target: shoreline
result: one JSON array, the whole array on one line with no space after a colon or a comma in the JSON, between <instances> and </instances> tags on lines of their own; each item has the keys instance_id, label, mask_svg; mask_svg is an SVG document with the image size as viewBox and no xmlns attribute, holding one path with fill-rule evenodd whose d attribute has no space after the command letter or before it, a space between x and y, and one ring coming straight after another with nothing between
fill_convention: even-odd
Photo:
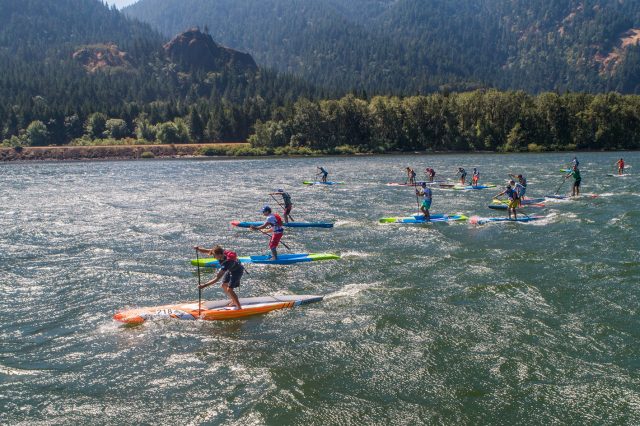
<instances>
[{"instance_id":1,"label":"shoreline","mask_svg":"<svg viewBox=\"0 0 640 426\"><path fill-rule=\"evenodd\" d=\"M13 148L0 148L0 163L43 161L91 161L114 160L144 160L180 158L185 159L189 158L202 159L211 158L222 159L245 158L260 159L296 157L352 157L407 155L436 155L459 154L534 154L572 152L594 152L596 151L559 151L525 152L469 151L417 151L373 153L298 155L205 155L201 153L203 149L210 148L224 149L250 147L248 142L231 142L227 143L172 144L136 145L50 146L42 147L23 147L20 151ZM627 152L629 151L598 151L597 152Z\"/></svg>"},{"instance_id":2,"label":"shoreline","mask_svg":"<svg viewBox=\"0 0 640 426\"><path fill-rule=\"evenodd\" d=\"M234 142L232 143L171 144L167 145L158 144L150 145L118 145L68 146L24 147L19 150L12 148L0 148L0 162L15 162L48 161L56 160L61 161L121 160L142 160L160 158L201 157L198 152L204 148L212 147L217 148L228 148L249 146L247 142Z\"/></svg>"}]
</instances>

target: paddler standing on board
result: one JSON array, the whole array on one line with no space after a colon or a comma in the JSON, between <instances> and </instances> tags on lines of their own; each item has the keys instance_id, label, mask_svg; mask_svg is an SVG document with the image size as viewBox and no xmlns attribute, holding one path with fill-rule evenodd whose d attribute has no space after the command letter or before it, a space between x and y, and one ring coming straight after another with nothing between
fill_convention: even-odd
<instances>
[{"instance_id":1,"label":"paddler standing on board","mask_svg":"<svg viewBox=\"0 0 640 426\"><path fill-rule=\"evenodd\" d=\"M218 245L211 249L207 249L196 246L194 249L200 252L214 257L219 261L220 269L216 276L211 280L199 286L199 289L203 289L212 285L222 278L222 288L231 300L228 306L234 306L238 309L242 309L238 297L234 290L240 286L240 281L244 271L244 268L240 262L235 252L229 250L225 250Z\"/></svg>"},{"instance_id":2,"label":"paddler standing on board","mask_svg":"<svg viewBox=\"0 0 640 426\"><path fill-rule=\"evenodd\" d=\"M473 168L472 181L472 186L478 186L478 185L480 174L476 167Z\"/></svg>"},{"instance_id":3,"label":"paddler standing on board","mask_svg":"<svg viewBox=\"0 0 640 426\"><path fill-rule=\"evenodd\" d=\"M623 175L624 171L625 164L623 158L620 158L615 164L617 165L618 169L618 175Z\"/></svg>"},{"instance_id":4,"label":"paddler standing on board","mask_svg":"<svg viewBox=\"0 0 640 426\"><path fill-rule=\"evenodd\" d=\"M571 172L566 175L565 179L571 176L574 178L574 183L572 189L572 196L576 196L579 195L580 191L581 177L580 172L577 165L574 165Z\"/></svg>"},{"instance_id":5,"label":"paddler standing on board","mask_svg":"<svg viewBox=\"0 0 640 426\"><path fill-rule=\"evenodd\" d=\"M284 233L283 222L282 218L276 213L274 214L269 206L266 204L262 210L263 215L267 217L265 222L259 226L250 226L251 229L256 230L261 230L270 226L272 235L269 244L269 248L271 252L271 257L267 260L277 260L277 248Z\"/></svg>"},{"instance_id":6,"label":"paddler standing on board","mask_svg":"<svg viewBox=\"0 0 640 426\"><path fill-rule=\"evenodd\" d=\"M426 168L425 170L425 174L428 176L429 180L429 182L433 182L436 174L435 170L432 168Z\"/></svg>"},{"instance_id":7,"label":"paddler standing on board","mask_svg":"<svg viewBox=\"0 0 640 426\"><path fill-rule=\"evenodd\" d=\"M458 171L457 174L460 174L460 184L464 186L465 185L467 173L464 168L460 167L458 167Z\"/></svg>"},{"instance_id":8,"label":"paddler standing on board","mask_svg":"<svg viewBox=\"0 0 640 426\"><path fill-rule=\"evenodd\" d=\"M429 211L432 201L432 189L428 188L426 182L421 182L421 188L416 189L416 196L422 196L422 201L420 205L420 210L423 214L426 222L430 220L430 215Z\"/></svg>"},{"instance_id":9,"label":"paddler standing on board","mask_svg":"<svg viewBox=\"0 0 640 426\"><path fill-rule=\"evenodd\" d=\"M417 184L416 183L415 179L416 175L416 173L413 168L409 167L406 167L407 177L406 183L413 185Z\"/></svg>"},{"instance_id":10,"label":"paddler standing on board","mask_svg":"<svg viewBox=\"0 0 640 426\"><path fill-rule=\"evenodd\" d=\"M574 158L571 163L571 167L573 170L573 167L579 167L579 162L576 155L575 157L574 155Z\"/></svg>"},{"instance_id":11,"label":"paddler standing on board","mask_svg":"<svg viewBox=\"0 0 640 426\"><path fill-rule=\"evenodd\" d=\"M521 174L516 175L510 174L509 175L512 179L516 179L517 177L518 183L515 188L518 194L519 202L520 207L522 203L522 200L524 200L526 192L527 186L527 181L525 177Z\"/></svg>"},{"instance_id":12,"label":"paddler standing on board","mask_svg":"<svg viewBox=\"0 0 640 426\"><path fill-rule=\"evenodd\" d=\"M290 214L292 209L293 204L292 204L290 195L282 189L277 189L277 192L269 193L272 197L276 195L282 196L283 200L284 206L280 205L283 207L284 221L286 223L288 223L290 219L293 221L293 219Z\"/></svg>"},{"instance_id":13,"label":"paddler standing on board","mask_svg":"<svg viewBox=\"0 0 640 426\"><path fill-rule=\"evenodd\" d=\"M512 180L506 187L504 191L493 197L496 199L503 195L507 195L509 200L508 207L508 216L511 220L511 214L513 211L514 219L517 220L516 208L518 207L519 203L519 199L516 190L512 187L515 186L515 181Z\"/></svg>"},{"instance_id":14,"label":"paddler standing on board","mask_svg":"<svg viewBox=\"0 0 640 426\"><path fill-rule=\"evenodd\" d=\"M321 166L319 167L318 168L319 172L315 175L317 176L322 175L321 181L324 183L328 182L327 181L328 172L324 169L325 168Z\"/></svg>"}]
</instances>

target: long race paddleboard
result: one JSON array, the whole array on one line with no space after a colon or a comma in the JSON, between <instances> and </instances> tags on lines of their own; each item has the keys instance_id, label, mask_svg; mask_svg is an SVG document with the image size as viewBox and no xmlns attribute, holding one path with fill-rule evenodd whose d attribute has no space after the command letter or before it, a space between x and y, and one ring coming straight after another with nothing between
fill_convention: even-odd
<instances>
[{"instance_id":1,"label":"long race paddleboard","mask_svg":"<svg viewBox=\"0 0 640 426\"><path fill-rule=\"evenodd\" d=\"M303 181L303 184L306 185L333 185L344 184L344 182L326 181L328 182L316 181Z\"/></svg>"},{"instance_id":2,"label":"long race paddleboard","mask_svg":"<svg viewBox=\"0 0 640 426\"><path fill-rule=\"evenodd\" d=\"M523 205L527 205L541 203L545 201L545 198L527 198L521 201L522 206ZM493 202L494 203L506 204L506 202L502 200L496 199L494 199Z\"/></svg>"},{"instance_id":3,"label":"long race paddleboard","mask_svg":"<svg viewBox=\"0 0 640 426\"><path fill-rule=\"evenodd\" d=\"M299 253L297 254L279 254L277 260L269 260L270 255L259 255L239 257L238 259L241 263L250 264L280 264L282 265L298 263L315 261L339 259L340 256L328 253ZM199 260L200 267L210 267L217 268L220 266L218 260L214 258L204 258ZM198 266L198 261L194 259L190 261L193 266Z\"/></svg>"},{"instance_id":4,"label":"long race paddleboard","mask_svg":"<svg viewBox=\"0 0 640 426\"><path fill-rule=\"evenodd\" d=\"M453 215L439 214L430 215L430 220L428 221L425 220L423 215L417 215L410 217L395 217L383 218L378 221L381 223L390 223L413 224L417 224L440 223L454 221L462 221L467 220L467 217L463 215Z\"/></svg>"},{"instance_id":5,"label":"long race paddleboard","mask_svg":"<svg viewBox=\"0 0 640 426\"><path fill-rule=\"evenodd\" d=\"M309 227L324 228L331 228L334 226L333 223L317 222L290 222L286 223L282 223L284 227L299 228ZM248 228L251 226L260 226L265 222L250 222L232 221L231 224L233 226L243 228Z\"/></svg>"},{"instance_id":6,"label":"long race paddleboard","mask_svg":"<svg viewBox=\"0 0 640 426\"><path fill-rule=\"evenodd\" d=\"M117 312L113 317L117 321L129 324L141 324L147 320L165 319L194 320L198 319L207 320L228 320L266 313L275 310L293 307L316 302L322 301L324 296L310 295L304 295L292 296L282 296L239 298L242 309L227 306L230 300L204 301L198 307L198 302L193 302L153 307L147 307L121 311Z\"/></svg>"},{"instance_id":7,"label":"long race paddleboard","mask_svg":"<svg viewBox=\"0 0 640 426\"><path fill-rule=\"evenodd\" d=\"M632 176L629 174L621 174L623 175L617 174L607 174L608 177L615 177L622 178Z\"/></svg>"},{"instance_id":8,"label":"long race paddleboard","mask_svg":"<svg viewBox=\"0 0 640 426\"><path fill-rule=\"evenodd\" d=\"M500 210L508 210L508 205L506 204L492 204L487 206L489 209ZM518 208L518 209L525 208L544 208L546 204L539 203L535 203L533 204L523 204L523 206Z\"/></svg>"},{"instance_id":9,"label":"long race paddleboard","mask_svg":"<svg viewBox=\"0 0 640 426\"><path fill-rule=\"evenodd\" d=\"M387 183L386 186L398 186L402 187L411 186L421 186L423 182L424 183L429 184L429 182L421 181L416 181L416 183L415 184L411 183L407 183L391 182Z\"/></svg>"},{"instance_id":10,"label":"long race paddleboard","mask_svg":"<svg viewBox=\"0 0 640 426\"><path fill-rule=\"evenodd\" d=\"M512 219L504 217L482 217L474 216L469 219L470 224L481 224L499 222L528 222L543 219L543 216L521 216L516 219Z\"/></svg>"},{"instance_id":11,"label":"long race paddleboard","mask_svg":"<svg viewBox=\"0 0 640 426\"><path fill-rule=\"evenodd\" d=\"M455 190L478 190L491 188L495 188L497 186L494 184L485 184L483 185L465 185L467 186L457 185L453 186L454 191Z\"/></svg>"}]
</instances>

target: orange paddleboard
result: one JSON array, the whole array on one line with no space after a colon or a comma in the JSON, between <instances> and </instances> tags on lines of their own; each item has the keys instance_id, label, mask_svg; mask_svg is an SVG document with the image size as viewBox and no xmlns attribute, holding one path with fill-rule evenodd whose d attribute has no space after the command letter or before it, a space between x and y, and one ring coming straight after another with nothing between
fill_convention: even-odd
<instances>
[{"instance_id":1,"label":"orange paddleboard","mask_svg":"<svg viewBox=\"0 0 640 426\"><path fill-rule=\"evenodd\" d=\"M147 320L166 319L171 318L185 320L229 320L267 313L271 311L286 308L291 308L300 305L322 301L323 297L312 295L301 295L297 296L288 295L284 296L276 296L245 298L240 298L241 309L228 306L229 300L209 301L203 301L199 309L198 302L191 302L179 304L150 307L119 311L112 317L118 321L129 324L141 324Z\"/></svg>"}]
</instances>

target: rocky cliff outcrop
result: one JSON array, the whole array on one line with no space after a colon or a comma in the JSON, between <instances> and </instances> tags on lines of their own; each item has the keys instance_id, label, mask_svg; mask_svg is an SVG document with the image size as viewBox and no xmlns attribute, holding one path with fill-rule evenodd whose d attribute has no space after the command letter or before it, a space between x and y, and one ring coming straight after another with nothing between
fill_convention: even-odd
<instances>
[{"instance_id":1,"label":"rocky cliff outcrop","mask_svg":"<svg viewBox=\"0 0 640 426\"><path fill-rule=\"evenodd\" d=\"M113 44L106 44L104 45L95 45L82 47L73 54L73 59L79 62L84 66L86 70L92 73L101 70L129 70L133 68L129 60L127 53L119 50L117 45Z\"/></svg>"},{"instance_id":2,"label":"rocky cliff outcrop","mask_svg":"<svg viewBox=\"0 0 640 426\"><path fill-rule=\"evenodd\" d=\"M253 59L249 54L240 52L221 46L214 42L211 36L202 32L198 28L194 28L177 35L169 42L164 45L164 49L167 55L172 61L180 64L190 69L198 69L206 71L219 71L225 68L232 67L242 71L253 71L257 70L257 65Z\"/></svg>"}]
</instances>

